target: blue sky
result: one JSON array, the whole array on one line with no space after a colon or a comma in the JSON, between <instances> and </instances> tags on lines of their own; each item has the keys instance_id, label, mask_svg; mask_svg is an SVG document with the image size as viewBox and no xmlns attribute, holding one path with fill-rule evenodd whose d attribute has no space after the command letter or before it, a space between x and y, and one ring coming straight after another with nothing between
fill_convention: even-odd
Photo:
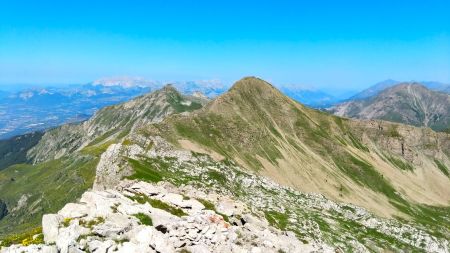
<instances>
[{"instance_id":1,"label":"blue sky","mask_svg":"<svg viewBox=\"0 0 450 253\"><path fill-rule=\"evenodd\" d=\"M277 84L292 84L315 87L328 90L345 89L359 89L388 78L400 80L434 80L450 83L450 1L263 1L94 1L0 1L0 84L28 83L45 84L85 83L101 77L114 76L139 76L156 80L180 80L219 79L229 83L248 75L255 75Z\"/></svg>"}]
</instances>

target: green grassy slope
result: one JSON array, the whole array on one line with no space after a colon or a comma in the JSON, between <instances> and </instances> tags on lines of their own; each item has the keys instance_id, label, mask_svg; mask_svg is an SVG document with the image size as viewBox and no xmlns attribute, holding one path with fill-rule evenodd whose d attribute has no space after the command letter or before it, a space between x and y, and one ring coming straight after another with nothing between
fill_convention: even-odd
<instances>
[{"instance_id":1,"label":"green grassy slope","mask_svg":"<svg viewBox=\"0 0 450 253\"><path fill-rule=\"evenodd\" d=\"M76 200L86 190L92 186L95 175L95 167L99 159L92 156L71 156L35 165L22 164L14 165L4 170L0 174L0 197L7 205L10 213L0 221L0 236L10 233L24 231L40 225L42 215L46 213L56 212L68 202ZM21 198L26 200L22 207L18 203Z\"/></svg>"}]
</instances>

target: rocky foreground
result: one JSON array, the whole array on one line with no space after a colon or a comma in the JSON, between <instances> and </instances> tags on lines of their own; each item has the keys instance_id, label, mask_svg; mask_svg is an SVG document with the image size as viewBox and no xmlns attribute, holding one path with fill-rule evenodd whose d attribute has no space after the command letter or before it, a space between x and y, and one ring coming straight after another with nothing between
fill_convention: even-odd
<instances>
[{"instance_id":1,"label":"rocky foreground","mask_svg":"<svg viewBox=\"0 0 450 253\"><path fill-rule=\"evenodd\" d=\"M250 252L335 252L334 248L312 242L306 244L298 240L293 232L282 231L270 226L266 220L253 215L244 203L213 193L207 194L188 186L180 190L168 183L151 184L139 181L127 181L120 183L114 190L96 191L89 191L83 194L79 203L69 203L56 214L48 214L43 217L42 224L42 231L45 244L24 246L20 245L14 245L0 250L1 253L23 252L94 252L98 253L109 252Z\"/></svg>"}]
</instances>

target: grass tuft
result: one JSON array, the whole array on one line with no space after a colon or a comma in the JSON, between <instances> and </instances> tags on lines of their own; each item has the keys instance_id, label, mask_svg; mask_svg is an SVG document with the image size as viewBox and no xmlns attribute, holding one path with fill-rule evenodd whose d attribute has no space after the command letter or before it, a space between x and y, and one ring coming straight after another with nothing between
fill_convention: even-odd
<instances>
[{"instance_id":1,"label":"grass tuft","mask_svg":"<svg viewBox=\"0 0 450 253\"><path fill-rule=\"evenodd\" d=\"M145 225L151 226L153 225L151 217L150 217L147 215L143 213L138 213L133 215L135 217L139 220L140 224Z\"/></svg>"}]
</instances>

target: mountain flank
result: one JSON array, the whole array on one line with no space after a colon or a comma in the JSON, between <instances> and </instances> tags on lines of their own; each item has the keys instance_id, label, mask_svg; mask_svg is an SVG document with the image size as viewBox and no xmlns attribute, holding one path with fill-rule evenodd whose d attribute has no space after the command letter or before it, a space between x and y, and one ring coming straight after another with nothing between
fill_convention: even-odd
<instances>
[{"instance_id":1,"label":"mountain flank","mask_svg":"<svg viewBox=\"0 0 450 253\"><path fill-rule=\"evenodd\" d=\"M448 167L448 158L449 150L448 135L425 131L416 128L384 122L352 121L305 107L282 94L270 84L257 78L249 77L238 81L228 92L209 103L205 107L189 116L175 115L162 122L146 128L147 134L160 135L176 145L196 152L205 151L217 158L234 160L247 169L269 177L282 184L294 187L305 192L320 192L333 199L350 202L366 207L382 215L390 216L398 213L396 206L406 200L425 204L446 205L450 201L449 178L438 167L436 160ZM411 134L424 137L414 140L408 137ZM372 124L379 126L372 132L366 132L366 128L373 129Z\"/></svg>"},{"instance_id":2,"label":"mountain flank","mask_svg":"<svg viewBox=\"0 0 450 253\"><path fill-rule=\"evenodd\" d=\"M25 135L6 141L0 142L0 147L8 154L0 158L0 163L9 166L0 172L0 203L6 203L8 214L0 220L0 235L17 231L22 231L39 224L43 214L57 211L65 204L80 197L82 193L93 186L97 164L102 153L112 144L124 141L126 144L128 136L140 126L150 123L159 121L171 114L178 113L186 113L201 107L207 100L200 98L182 95L170 85L156 91L136 98L128 102L104 108L96 113L90 120L81 123L64 125L48 131L43 134L38 133ZM34 140L25 142L22 140ZM17 147L10 151L11 147Z\"/></svg>"},{"instance_id":3,"label":"mountain flank","mask_svg":"<svg viewBox=\"0 0 450 253\"><path fill-rule=\"evenodd\" d=\"M418 83L403 83L394 86L383 91L377 95L366 99L354 100L343 103L333 107L330 111L336 115L360 119L378 119L406 124L422 127L429 127L437 131L442 131L450 128L450 95L443 93L431 90Z\"/></svg>"}]
</instances>

